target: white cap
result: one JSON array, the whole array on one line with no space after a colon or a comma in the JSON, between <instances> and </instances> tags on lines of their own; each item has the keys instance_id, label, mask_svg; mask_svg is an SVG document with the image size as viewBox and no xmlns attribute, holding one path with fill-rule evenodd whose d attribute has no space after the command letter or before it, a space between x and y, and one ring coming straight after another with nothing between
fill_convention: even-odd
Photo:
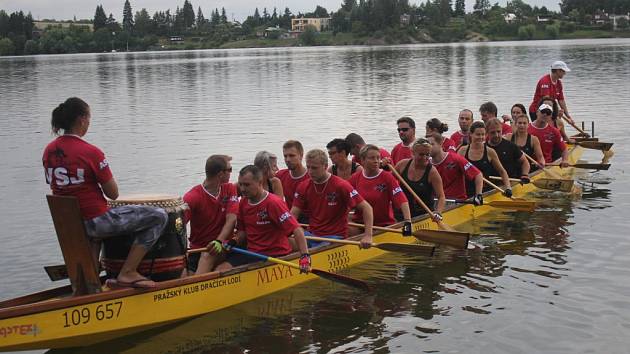
<instances>
[{"instance_id":1,"label":"white cap","mask_svg":"<svg viewBox=\"0 0 630 354\"><path fill-rule=\"evenodd\" d=\"M566 72L570 72L571 71L568 67L566 63L562 61L556 61L552 63L551 68L552 69L560 69Z\"/></svg>"},{"instance_id":2,"label":"white cap","mask_svg":"<svg viewBox=\"0 0 630 354\"><path fill-rule=\"evenodd\" d=\"M538 110L541 111L545 109L547 109L553 112L553 108L549 105L544 103L539 106Z\"/></svg>"}]
</instances>

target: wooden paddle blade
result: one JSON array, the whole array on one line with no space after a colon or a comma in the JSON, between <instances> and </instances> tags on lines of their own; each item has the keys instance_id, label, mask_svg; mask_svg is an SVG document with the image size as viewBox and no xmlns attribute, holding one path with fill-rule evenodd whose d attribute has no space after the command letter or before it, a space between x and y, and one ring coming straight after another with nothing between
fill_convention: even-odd
<instances>
[{"instance_id":1,"label":"wooden paddle blade","mask_svg":"<svg viewBox=\"0 0 630 354\"><path fill-rule=\"evenodd\" d=\"M574 184L574 180L570 179L563 179L543 178L539 178L531 182L537 187L543 189L557 191L567 192L571 192Z\"/></svg>"},{"instance_id":2,"label":"wooden paddle blade","mask_svg":"<svg viewBox=\"0 0 630 354\"><path fill-rule=\"evenodd\" d=\"M318 269L313 268L310 272L322 278L356 288L368 292L372 290L370 286L365 282L358 279L352 278Z\"/></svg>"},{"instance_id":3,"label":"wooden paddle blade","mask_svg":"<svg viewBox=\"0 0 630 354\"><path fill-rule=\"evenodd\" d=\"M607 151L611 149L614 143L609 143L594 141L583 141L578 143L578 145L582 146L582 147L590 149L594 149L603 151Z\"/></svg>"},{"instance_id":4,"label":"wooden paddle blade","mask_svg":"<svg viewBox=\"0 0 630 354\"><path fill-rule=\"evenodd\" d=\"M610 164L592 163L577 163L569 166L572 167L584 169L604 170L608 170L610 166Z\"/></svg>"},{"instance_id":5,"label":"wooden paddle blade","mask_svg":"<svg viewBox=\"0 0 630 354\"><path fill-rule=\"evenodd\" d=\"M523 211L530 212L534 211L536 207L536 203L532 201L516 200L504 200L500 201L496 201L484 202L484 205L488 205L492 207L499 208L509 209L519 211Z\"/></svg>"},{"instance_id":6,"label":"wooden paddle blade","mask_svg":"<svg viewBox=\"0 0 630 354\"><path fill-rule=\"evenodd\" d=\"M435 247L431 246L421 245L415 244L393 243L379 243L377 244L373 244L373 246L379 249L391 252L402 252L431 257L434 253Z\"/></svg>"},{"instance_id":7,"label":"wooden paddle blade","mask_svg":"<svg viewBox=\"0 0 630 354\"><path fill-rule=\"evenodd\" d=\"M420 229L413 231L413 234L418 240L455 247L461 249L467 249L470 237L469 233L454 231L436 230Z\"/></svg>"},{"instance_id":8,"label":"wooden paddle blade","mask_svg":"<svg viewBox=\"0 0 630 354\"><path fill-rule=\"evenodd\" d=\"M573 139L573 140L579 143L579 142L592 141L596 142L600 140L599 139L595 137L586 137L578 135L570 137Z\"/></svg>"}]
</instances>

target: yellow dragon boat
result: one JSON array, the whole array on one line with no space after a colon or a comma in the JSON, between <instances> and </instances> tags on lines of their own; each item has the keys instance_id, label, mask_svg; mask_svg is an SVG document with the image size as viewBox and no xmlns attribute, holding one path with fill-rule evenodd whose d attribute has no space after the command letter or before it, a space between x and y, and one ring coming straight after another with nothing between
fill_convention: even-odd
<instances>
[{"instance_id":1,"label":"yellow dragon boat","mask_svg":"<svg viewBox=\"0 0 630 354\"><path fill-rule=\"evenodd\" d=\"M184 319L222 309L279 291L316 278L313 274L301 274L296 270L285 265L266 262L261 262L238 267L226 273L215 272L159 282L157 287L152 289L130 289L109 290L96 294L72 296L72 287L65 286L0 302L0 351L10 351L85 346ZM311 249L313 267L336 273L346 268L382 255L385 251L375 248L363 249L350 245L328 244ZM476 217L497 210L489 205L493 201L506 200L497 190L484 193L484 206L475 206L468 204L449 206L443 214L445 224L458 225L468 222ZM403 237L399 232L386 231L374 233L374 242L416 243L415 237ZM413 230L437 229L436 225L425 216L413 219ZM534 183L523 185L514 183L513 192L515 197L522 196L537 189ZM576 163L584 149L577 145L570 148L570 163ZM574 168L552 167L555 173L566 176L572 175ZM532 181L548 176L545 171L540 170L531 174ZM296 253L282 258L289 261L297 259Z\"/></svg>"}]
</instances>

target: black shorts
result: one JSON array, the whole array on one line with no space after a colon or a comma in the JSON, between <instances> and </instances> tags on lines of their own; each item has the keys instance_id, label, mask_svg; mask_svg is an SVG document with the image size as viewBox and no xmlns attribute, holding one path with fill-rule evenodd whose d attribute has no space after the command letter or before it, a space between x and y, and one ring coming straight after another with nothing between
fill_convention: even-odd
<instances>
[{"instance_id":1,"label":"black shorts","mask_svg":"<svg viewBox=\"0 0 630 354\"><path fill-rule=\"evenodd\" d=\"M200 259L201 253L192 253L187 255L187 267L188 271L193 273L197 271L198 265Z\"/></svg>"}]
</instances>

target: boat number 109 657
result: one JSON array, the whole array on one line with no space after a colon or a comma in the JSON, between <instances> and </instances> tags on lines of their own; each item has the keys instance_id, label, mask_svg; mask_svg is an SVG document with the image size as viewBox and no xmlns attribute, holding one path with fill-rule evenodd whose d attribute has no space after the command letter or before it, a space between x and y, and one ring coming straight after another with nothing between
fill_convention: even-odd
<instances>
[{"instance_id":1,"label":"boat number 109 657","mask_svg":"<svg viewBox=\"0 0 630 354\"><path fill-rule=\"evenodd\" d=\"M108 303L99 305L94 308L86 307L65 311L62 315L64 322L64 328L88 324L91 321L95 320L100 321L118 318L122 308L122 301Z\"/></svg>"}]
</instances>

